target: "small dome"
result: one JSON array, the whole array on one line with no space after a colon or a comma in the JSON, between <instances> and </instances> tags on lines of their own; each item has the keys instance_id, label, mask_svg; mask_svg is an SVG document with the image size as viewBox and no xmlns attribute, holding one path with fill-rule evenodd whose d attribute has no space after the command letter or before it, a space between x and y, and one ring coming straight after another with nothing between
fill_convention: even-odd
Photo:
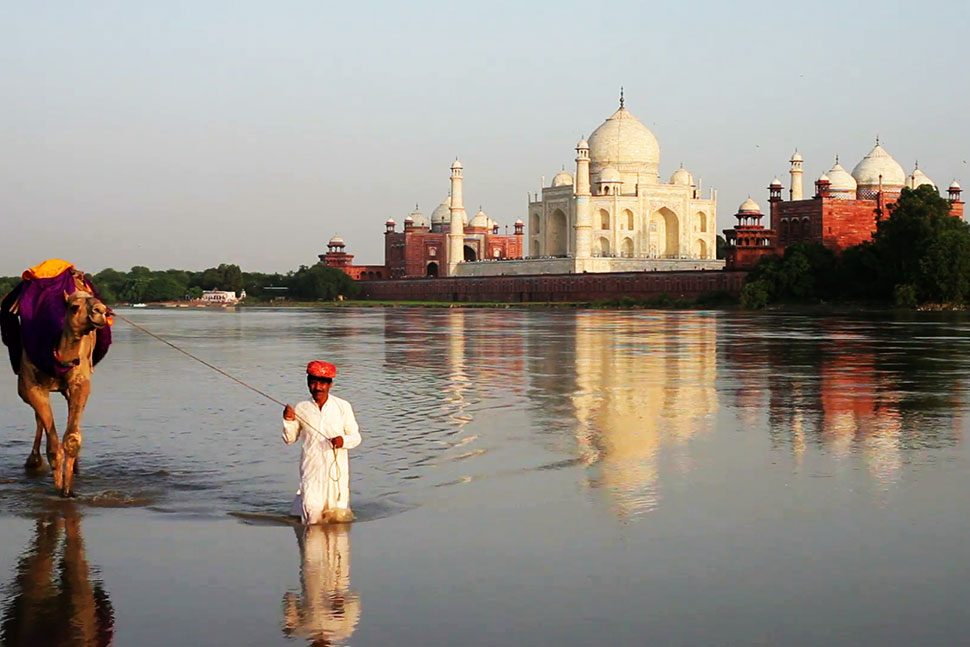
<instances>
[{"instance_id":1,"label":"small dome","mask_svg":"<svg viewBox=\"0 0 970 647\"><path fill-rule=\"evenodd\" d=\"M328 243L328 247L345 247L345 242L340 236L334 235Z\"/></svg>"},{"instance_id":2,"label":"small dome","mask_svg":"<svg viewBox=\"0 0 970 647\"><path fill-rule=\"evenodd\" d=\"M469 224L470 227L479 228L491 228L493 222L481 208L471 220Z\"/></svg>"},{"instance_id":3,"label":"small dome","mask_svg":"<svg viewBox=\"0 0 970 647\"><path fill-rule=\"evenodd\" d=\"M451 169L455 170L456 169L462 169L463 167L460 161L456 158L456 159L451 166Z\"/></svg>"},{"instance_id":4,"label":"small dome","mask_svg":"<svg viewBox=\"0 0 970 647\"><path fill-rule=\"evenodd\" d=\"M387 225L394 225L397 223L391 218L390 218L384 223Z\"/></svg>"},{"instance_id":5,"label":"small dome","mask_svg":"<svg viewBox=\"0 0 970 647\"><path fill-rule=\"evenodd\" d=\"M795 151L790 160L792 162L802 162L803 158L801 154L796 150Z\"/></svg>"},{"instance_id":6,"label":"small dome","mask_svg":"<svg viewBox=\"0 0 970 647\"><path fill-rule=\"evenodd\" d=\"M409 215L404 218L404 222L407 223L413 223L414 219Z\"/></svg>"},{"instance_id":7,"label":"small dome","mask_svg":"<svg viewBox=\"0 0 970 647\"><path fill-rule=\"evenodd\" d=\"M430 225L428 218L419 210L416 205L416 209L407 216L406 221L410 219L415 227L429 227Z\"/></svg>"},{"instance_id":8,"label":"small dome","mask_svg":"<svg viewBox=\"0 0 970 647\"><path fill-rule=\"evenodd\" d=\"M827 175L823 173L818 179L818 182L822 183L822 182L831 184L830 183L830 179Z\"/></svg>"},{"instance_id":9,"label":"small dome","mask_svg":"<svg viewBox=\"0 0 970 647\"><path fill-rule=\"evenodd\" d=\"M872 188L880 185L880 175L883 186L893 187L904 187L906 176L904 170L888 152L877 143L871 151L856 165L851 174L860 186Z\"/></svg>"},{"instance_id":10,"label":"small dome","mask_svg":"<svg viewBox=\"0 0 970 647\"><path fill-rule=\"evenodd\" d=\"M739 206L739 213L761 213L760 207L750 196Z\"/></svg>"},{"instance_id":11,"label":"small dome","mask_svg":"<svg viewBox=\"0 0 970 647\"><path fill-rule=\"evenodd\" d=\"M553 179L551 185L552 187L573 186L573 176L569 173L564 170L556 174Z\"/></svg>"},{"instance_id":12,"label":"small dome","mask_svg":"<svg viewBox=\"0 0 970 647\"><path fill-rule=\"evenodd\" d=\"M773 188L780 188L782 187L782 183L779 178L775 177L771 182L769 186Z\"/></svg>"},{"instance_id":13,"label":"small dome","mask_svg":"<svg viewBox=\"0 0 970 647\"><path fill-rule=\"evenodd\" d=\"M577 150L582 149L588 150L589 148L589 144L585 138L581 138L581 140L577 143L576 148Z\"/></svg>"},{"instance_id":14,"label":"small dome","mask_svg":"<svg viewBox=\"0 0 970 647\"><path fill-rule=\"evenodd\" d=\"M912 189L915 189L923 185L929 185L936 189L935 183L917 166L907 179L907 186Z\"/></svg>"},{"instance_id":15,"label":"small dome","mask_svg":"<svg viewBox=\"0 0 970 647\"><path fill-rule=\"evenodd\" d=\"M854 178L837 162L834 166L824 174L828 177L830 184L830 189L834 191L847 192L855 192L857 188L857 184Z\"/></svg>"},{"instance_id":16,"label":"small dome","mask_svg":"<svg viewBox=\"0 0 970 647\"><path fill-rule=\"evenodd\" d=\"M690 186L694 184L693 176L682 166L673 173L670 179L670 185Z\"/></svg>"},{"instance_id":17,"label":"small dome","mask_svg":"<svg viewBox=\"0 0 970 647\"><path fill-rule=\"evenodd\" d=\"M517 219L514 224L517 225L523 225L524 223L522 219Z\"/></svg>"},{"instance_id":18,"label":"small dome","mask_svg":"<svg viewBox=\"0 0 970 647\"><path fill-rule=\"evenodd\" d=\"M960 185L957 180L953 180L953 181L949 187L949 190L954 191L958 191L962 190Z\"/></svg>"},{"instance_id":19,"label":"small dome","mask_svg":"<svg viewBox=\"0 0 970 647\"><path fill-rule=\"evenodd\" d=\"M450 197L446 197L432 212L431 219L432 224L442 224L450 222Z\"/></svg>"},{"instance_id":20,"label":"small dome","mask_svg":"<svg viewBox=\"0 0 970 647\"><path fill-rule=\"evenodd\" d=\"M620 182L621 178L620 173L614 168L610 166L606 166L600 173L599 182Z\"/></svg>"}]
</instances>

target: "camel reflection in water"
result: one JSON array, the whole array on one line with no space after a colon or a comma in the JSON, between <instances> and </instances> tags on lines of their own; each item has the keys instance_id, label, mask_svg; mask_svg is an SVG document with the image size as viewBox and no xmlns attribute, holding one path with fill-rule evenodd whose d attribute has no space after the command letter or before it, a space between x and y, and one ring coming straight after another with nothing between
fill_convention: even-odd
<instances>
[{"instance_id":1,"label":"camel reflection in water","mask_svg":"<svg viewBox=\"0 0 970 647\"><path fill-rule=\"evenodd\" d=\"M283 632L288 636L300 638L318 646L342 644L351 637L359 621L361 610L361 602L358 595L350 589L350 547L349 526L345 524L295 527L301 556L301 593L287 592L283 599Z\"/></svg>"},{"instance_id":2,"label":"camel reflection in water","mask_svg":"<svg viewBox=\"0 0 970 647\"><path fill-rule=\"evenodd\" d=\"M114 629L114 612L101 580L92 579L84 548L80 513L72 504L66 504L57 510L45 513L36 520L34 535L19 561L15 577L6 590L0 635L3 645L49 646L100 646L112 644Z\"/></svg>"},{"instance_id":3,"label":"camel reflection in water","mask_svg":"<svg viewBox=\"0 0 970 647\"><path fill-rule=\"evenodd\" d=\"M718 405L715 381L717 316L709 313L676 313L658 312L647 315L620 315L608 312L577 313L575 332L575 390L571 396L577 427L577 439L582 460L590 467L589 486L603 489L610 494L618 514L623 517L649 511L657 505L660 452L665 448L682 450L673 457L680 470L690 469L690 459L685 447L694 434L713 429L713 417Z\"/></svg>"}]
</instances>

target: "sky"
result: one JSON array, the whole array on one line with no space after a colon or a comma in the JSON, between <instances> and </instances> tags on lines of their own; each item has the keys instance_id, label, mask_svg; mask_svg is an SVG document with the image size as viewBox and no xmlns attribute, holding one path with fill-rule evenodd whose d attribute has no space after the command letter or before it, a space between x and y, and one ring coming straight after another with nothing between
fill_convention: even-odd
<instances>
[{"instance_id":1,"label":"sky","mask_svg":"<svg viewBox=\"0 0 970 647\"><path fill-rule=\"evenodd\" d=\"M340 234L359 263L383 263L383 222L402 219L418 204L426 216L448 195L450 163L459 156L464 166L466 210L472 215L480 206L503 226L526 216L528 196L564 166L574 171L575 144L613 114L623 85L628 109L653 131L661 145L661 177L665 179L682 163L708 188L718 189L718 230L734 225L737 206L750 194L766 208L768 183L777 175L788 187L788 160L796 146L805 158L806 188L839 157L849 171L872 148L876 135L908 173L916 162L940 186L958 178L970 190L970 2L954 2L598 2L213 2L45 1L0 3L0 275L14 275L48 257L64 257L88 272L132 267L198 269L235 262L245 271L283 272L316 262L331 236Z\"/></svg>"}]
</instances>

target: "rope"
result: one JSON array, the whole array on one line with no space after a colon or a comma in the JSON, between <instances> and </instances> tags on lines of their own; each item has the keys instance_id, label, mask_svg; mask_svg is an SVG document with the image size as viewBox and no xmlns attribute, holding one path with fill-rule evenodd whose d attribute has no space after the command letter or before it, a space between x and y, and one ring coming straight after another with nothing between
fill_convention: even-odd
<instances>
[{"instance_id":1,"label":"rope","mask_svg":"<svg viewBox=\"0 0 970 647\"><path fill-rule=\"evenodd\" d=\"M116 312L112 312L113 316L117 318L184 355L204 365L227 378L279 405L286 407L287 403L281 401L199 357L187 351ZM331 444L334 459L328 470L328 478L337 484L337 498L340 499L340 485L341 471L337 459L337 448ZM324 434L312 424L294 411L297 420L320 436L326 438ZM334 477L333 472L335 466L337 471Z\"/></svg>"}]
</instances>

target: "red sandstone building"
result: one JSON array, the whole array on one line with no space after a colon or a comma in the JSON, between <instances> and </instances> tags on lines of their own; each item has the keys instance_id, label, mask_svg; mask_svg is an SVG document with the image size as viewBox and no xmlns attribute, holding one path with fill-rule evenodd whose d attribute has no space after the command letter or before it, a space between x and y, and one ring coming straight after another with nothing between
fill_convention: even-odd
<instances>
[{"instance_id":1,"label":"red sandstone building","mask_svg":"<svg viewBox=\"0 0 970 647\"><path fill-rule=\"evenodd\" d=\"M354 255L345 252L345 242L338 236L333 236L327 244L328 252L317 257L327 266L339 269L355 280L371 280L387 278L387 274L384 266L368 265L353 265Z\"/></svg>"},{"instance_id":2,"label":"red sandstone building","mask_svg":"<svg viewBox=\"0 0 970 647\"><path fill-rule=\"evenodd\" d=\"M849 174L838 162L815 182L815 194L807 200L802 197L802 156L796 151L790 162L791 185L788 202L782 199L782 184L777 178L769 185L770 227L766 229L761 223L762 214L757 204L749 198L741 207L736 215L738 223L734 228L724 231L728 247L726 259L726 269L751 269L763 256L782 253L787 246L799 242L821 243L837 253L871 239L878 222L889 215L889 207L898 200L904 186L914 189L925 184L937 187L918 167L907 177L901 167L877 142L871 152ZM955 181L947 189L951 215L963 218L964 210L960 185Z\"/></svg>"}]
</instances>

